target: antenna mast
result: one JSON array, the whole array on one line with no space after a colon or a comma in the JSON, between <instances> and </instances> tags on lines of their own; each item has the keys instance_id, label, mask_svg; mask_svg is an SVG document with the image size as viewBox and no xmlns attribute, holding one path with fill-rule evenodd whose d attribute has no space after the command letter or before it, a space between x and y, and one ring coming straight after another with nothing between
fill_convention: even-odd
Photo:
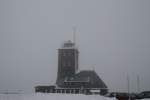
<instances>
[{"instance_id":1,"label":"antenna mast","mask_svg":"<svg viewBox=\"0 0 150 100\"><path fill-rule=\"evenodd\" d=\"M76 44L76 27L74 25L73 30L73 40L75 46Z\"/></svg>"},{"instance_id":2,"label":"antenna mast","mask_svg":"<svg viewBox=\"0 0 150 100\"><path fill-rule=\"evenodd\" d=\"M75 73L77 73L78 69L78 64L76 63L79 63L75 60L77 60L77 56L76 51L77 53L76 44L76 27L74 25L73 30L73 41L75 49L74 51L74 55L75 59L74 57L75 61Z\"/></svg>"},{"instance_id":3,"label":"antenna mast","mask_svg":"<svg viewBox=\"0 0 150 100\"><path fill-rule=\"evenodd\" d=\"M140 79L138 74L137 77L137 93L140 93Z\"/></svg>"}]
</instances>

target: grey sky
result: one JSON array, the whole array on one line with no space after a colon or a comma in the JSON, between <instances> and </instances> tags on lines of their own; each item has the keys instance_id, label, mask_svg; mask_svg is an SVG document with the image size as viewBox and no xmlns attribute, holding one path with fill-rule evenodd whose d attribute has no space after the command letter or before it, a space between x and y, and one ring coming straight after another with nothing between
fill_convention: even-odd
<instances>
[{"instance_id":1,"label":"grey sky","mask_svg":"<svg viewBox=\"0 0 150 100\"><path fill-rule=\"evenodd\" d=\"M63 41L71 39L72 41L72 27L75 26L77 27L77 34L76 38L78 47L80 52L80 69L91 69L96 71L109 87L111 91L127 91L127 83L126 78L128 73L130 79L131 91L137 91L137 75L141 76L140 77L140 86L141 90L150 90L150 72L150 24L150 6L150 0L0 0L0 90L16 90L33 91L34 86L43 84L44 85L54 84L56 79L57 67L57 50L63 42Z\"/></svg>"}]
</instances>

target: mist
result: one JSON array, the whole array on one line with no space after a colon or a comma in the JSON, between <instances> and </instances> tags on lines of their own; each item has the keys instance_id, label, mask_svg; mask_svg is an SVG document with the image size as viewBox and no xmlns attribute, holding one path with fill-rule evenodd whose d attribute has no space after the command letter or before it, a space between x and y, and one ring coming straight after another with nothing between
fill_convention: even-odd
<instances>
[{"instance_id":1,"label":"mist","mask_svg":"<svg viewBox=\"0 0 150 100\"><path fill-rule=\"evenodd\" d=\"M58 60L57 50L63 42L69 40L73 40L73 29L74 25L77 28L76 33L76 44L78 47L80 53L79 56L79 69L93 69L103 80L107 84L110 91L127 91L127 75L130 79L131 92L137 92L137 76L139 76L140 84L140 89L141 91L150 89L149 85L150 83L149 73L150 69L150 27L149 29L150 23L149 0L77 0L0 0L0 70L0 91L10 90L11 91L21 90L25 92L34 92L34 86L41 85L51 85L55 84L58 64L57 62Z\"/></svg>"}]
</instances>

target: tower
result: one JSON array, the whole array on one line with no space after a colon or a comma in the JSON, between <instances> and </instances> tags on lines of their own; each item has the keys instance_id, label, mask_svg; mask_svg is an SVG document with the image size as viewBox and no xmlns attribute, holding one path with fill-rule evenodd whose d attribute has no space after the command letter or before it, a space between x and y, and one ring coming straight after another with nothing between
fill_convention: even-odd
<instances>
[{"instance_id":1,"label":"tower","mask_svg":"<svg viewBox=\"0 0 150 100\"><path fill-rule=\"evenodd\" d=\"M56 83L59 87L60 86L64 83L61 83L67 78L71 77L75 75L78 69L78 50L75 46L75 43L74 43L69 40L70 41L65 42L62 47L58 49L58 66L57 79Z\"/></svg>"},{"instance_id":2,"label":"tower","mask_svg":"<svg viewBox=\"0 0 150 100\"><path fill-rule=\"evenodd\" d=\"M90 71L91 70L83 70L79 72L78 69L78 57L79 53L78 50L75 45L75 38L73 43L70 40L64 43L58 50L58 69L57 76L56 85L48 86L36 86L35 89L36 92L40 92L57 93L61 93L59 92L68 93L72 92L71 93L75 90L76 92L74 93L81 93L82 91L85 93L90 93L91 95L92 91L90 90L94 90L95 91L95 89L99 91L99 92L92 92L94 93L98 93L104 95L106 94L108 90L107 86L94 70Z\"/></svg>"}]
</instances>

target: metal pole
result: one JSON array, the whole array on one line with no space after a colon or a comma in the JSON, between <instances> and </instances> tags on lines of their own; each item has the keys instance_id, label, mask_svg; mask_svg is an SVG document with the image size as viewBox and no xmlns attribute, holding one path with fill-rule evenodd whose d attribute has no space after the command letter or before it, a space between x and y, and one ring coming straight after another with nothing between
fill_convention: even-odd
<instances>
[{"instance_id":1,"label":"metal pole","mask_svg":"<svg viewBox=\"0 0 150 100\"><path fill-rule=\"evenodd\" d=\"M140 93L140 79L138 74L137 77L137 92Z\"/></svg>"},{"instance_id":2,"label":"metal pole","mask_svg":"<svg viewBox=\"0 0 150 100\"><path fill-rule=\"evenodd\" d=\"M76 27L73 27L73 41L75 45L76 43Z\"/></svg>"},{"instance_id":3,"label":"metal pole","mask_svg":"<svg viewBox=\"0 0 150 100\"><path fill-rule=\"evenodd\" d=\"M127 84L128 90L129 100L131 100L130 95L130 80L128 74L127 76Z\"/></svg>"}]
</instances>

